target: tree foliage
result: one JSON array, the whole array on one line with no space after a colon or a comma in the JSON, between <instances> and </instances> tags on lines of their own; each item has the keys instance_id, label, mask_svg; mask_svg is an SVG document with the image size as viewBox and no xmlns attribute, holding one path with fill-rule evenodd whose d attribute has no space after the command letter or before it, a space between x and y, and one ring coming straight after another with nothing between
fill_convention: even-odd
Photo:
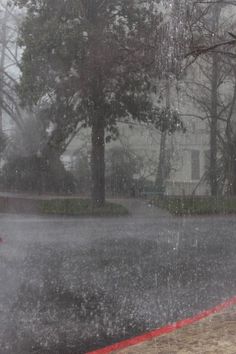
<instances>
[{"instance_id":1,"label":"tree foliage","mask_svg":"<svg viewBox=\"0 0 236 354\"><path fill-rule=\"evenodd\" d=\"M139 120L147 120L154 117L155 111L150 95L151 90L155 90L155 83L152 81L155 67L154 62L157 45L157 29L163 17L159 14L154 16L152 9L144 7L144 1L140 1L139 6L135 5L136 1L72 1L57 1L20 1L29 8L28 15L22 28L20 44L25 48L22 63L22 76L19 91L24 102L33 105L42 102L49 104L50 113L64 130L64 135L72 131L78 121L83 121L85 125L92 125L94 117L98 110L102 111L107 129L112 130L116 124L118 118L130 116Z\"/></svg>"},{"instance_id":2,"label":"tree foliage","mask_svg":"<svg viewBox=\"0 0 236 354\"><path fill-rule=\"evenodd\" d=\"M24 50L21 67L22 73L19 89L19 93L23 103L32 107L39 104L52 123L54 128L51 133L50 146L62 154L64 142L72 135L79 125L92 128L92 170L93 198L100 203L104 202L105 183L104 149L105 141L117 135L117 122L124 118L154 123L156 128L173 130L178 121L177 116L166 125L162 123L166 116L157 106L153 100L158 84L157 78L163 76L164 60L158 60L163 40L163 15L159 8L160 0L129 0L125 1L121 0L50 0L17 0L18 5L28 8L27 15L21 30L20 43Z\"/></svg>"}]
</instances>

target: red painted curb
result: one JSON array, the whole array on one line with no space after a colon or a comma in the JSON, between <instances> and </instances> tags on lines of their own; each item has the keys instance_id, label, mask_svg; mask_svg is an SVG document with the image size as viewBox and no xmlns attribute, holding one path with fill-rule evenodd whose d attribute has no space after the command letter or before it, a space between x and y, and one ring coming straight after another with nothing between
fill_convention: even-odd
<instances>
[{"instance_id":1,"label":"red painted curb","mask_svg":"<svg viewBox=\"0 0 236 354\"><path fill-rule=\"evenodd\" d=\"M236 296L210 309L204 311L190 318L185 319L155 330L145 334L126 340L120 342L104 348L86 353L89 354L108 354L113 352L119 350L138 344L151 340L164 334L167 334L179 329L208 317L226 308L236 304Z\"/></svg>"}]
</instances>

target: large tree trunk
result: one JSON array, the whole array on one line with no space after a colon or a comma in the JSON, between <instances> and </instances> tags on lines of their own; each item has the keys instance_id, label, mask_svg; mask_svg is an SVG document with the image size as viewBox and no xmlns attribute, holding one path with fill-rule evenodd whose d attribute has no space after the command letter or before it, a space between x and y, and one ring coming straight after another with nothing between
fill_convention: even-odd
<instances>
[{"instance_id":1,"label":"large tree trunk","mask_svg":"<svg viewBox=\"0 0 236 354\"><path fill-rule=\"evenodd\" d=\"M218 192L217 169L217 137L218 121L217 117L218 111L217 107L218 105L218 97L217 99L218 91L218 55L214 53L212 63L213 67L212 68L212 76L211 99L211 110L210 133L210 180L211 196L217 196Z\"/></svg>"},{"instance_id":2,"label":"large tree trunk","mask_svg":"<svg viewBox=\"0 0 236 354\"><path fill-rule=\"evenodd\" d=\"M156 179L156 186L157 186L163 189L165 181L166 177L166 144L167 132L165 131L161 133L161 136L160 149L159 158L158 167Z\"/></svg>"},{"instance_id":3,"label":"large tree trunk","mask_svg":"<svg viewBox=\"0 0 236 354\"><path fill-rule=\"evenodd\" d=\"M105 126L103 117L97 117L94 121L92 127L92 142L91 165L92 189L92 202L94 207L100 207L104 205L105 201Z\"/></svg>"},{"instance_id":4,"label":"large tree trunk","mask_svg":"<svg viewBox=\"0 0 236 354\"><path fill-rule=\"evenodd\" d=\"M227 175L228 189L228 193L231 195L236 196L236 140L234 143L231 139L231 143L229 144L229 148L227 156L225 157L227 169ZM230 136L228 134L229 138L230 140Z\"/></svg>"},{"instance_id":5,"label":"large tree trunk","mask_svg":"<svg viewBox=\"0 0 236 354\"><path fill-rule=\"evenodd\" d=\"M209 171L211 195L213 196L217 196L218 192L217 166L217 140L218 118L218 92L219 70L219 57L217 53L212 53L212 62L211 85L211 107L210 130L210 171ZM213 23L212 28L212 32L217 35L219 28L219 22L221 10L221 5L216 4L213 9L212 18Z\"/></svg>"},{"instance_id":6,"label":"large tree trunk","mask_svg":"<svg viewBox=\"0 0 236 354\"><path fill-rule=\"evenodd\" d=\"M232 173L233 172L232 184L231 189L232 187L232 195L235 196L236 196L236 159L234 159L232 168L233 169Z\"/></svg>"},{"instance_id":7,"label":"large tree trunk","mask_svg":"<svg viewBox=\"0 0 236 354\"><path fill-rule=\"evenodd\" d=\"M158 167L156 179L156 186L161 187L159 188L164 188L165 181L167 177L167 170L166 151L167 135L167 131L162 131L161 134L160 148L159 157ZM166 79L166 109L168 113L170 110L170 80L168 76Z\"/></svg>"},{"instance_id":8,"label":"large tree trunk","mask_svg":"<svg viewBox=\"0 0 236 354\"><path fill-rule=\"evenodd\" d=\"M2 132L2 127L3 111L1 106L3 99L3 82L4 74L3 76L5 60L6 55L7 37L6 39L7 33L7 15L8 13L6 9L5 12L2 25L1 28L1 42L2 46L0 61L0 129Z\"/></svg>"}]
</instances>

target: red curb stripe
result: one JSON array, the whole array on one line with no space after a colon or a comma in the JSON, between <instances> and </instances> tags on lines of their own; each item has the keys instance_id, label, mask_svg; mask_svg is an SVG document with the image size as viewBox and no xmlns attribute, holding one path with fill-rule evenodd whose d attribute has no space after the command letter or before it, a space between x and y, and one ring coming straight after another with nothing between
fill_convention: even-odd
<instances>
[{"instance_id":1,"label":"red curb stripe","mask_svg":"<svg viewBox=\"0 0 236 354\"><path fill-rule=\"evenodd\" d=\"M210 309L204 311L190 318L185 319L166 326L136 337L126 340L117 343L107 347L87 353L88 354L108 354L113 352L119 350L151 340L164 334L167 334L199 321L221 311L226 308L236 304L236 296Z\"/></svg>"}]
</instances>

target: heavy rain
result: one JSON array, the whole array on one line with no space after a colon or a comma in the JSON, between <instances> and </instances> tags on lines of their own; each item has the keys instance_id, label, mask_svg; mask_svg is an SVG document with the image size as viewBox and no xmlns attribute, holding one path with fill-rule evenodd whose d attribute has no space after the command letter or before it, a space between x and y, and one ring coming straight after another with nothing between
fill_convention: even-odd
<instances>
[{"instance_id":1,"label":"heavy rain","mask_svg":"<svg viewBox=\"0 0 236 354\"><path fill-rule=\"evenodd\" d=\"M106 354L236 353L235 333L236 329L236 118L236 1L155 0L0 0L0 354Z\"/></svg>"}]
</instances>

